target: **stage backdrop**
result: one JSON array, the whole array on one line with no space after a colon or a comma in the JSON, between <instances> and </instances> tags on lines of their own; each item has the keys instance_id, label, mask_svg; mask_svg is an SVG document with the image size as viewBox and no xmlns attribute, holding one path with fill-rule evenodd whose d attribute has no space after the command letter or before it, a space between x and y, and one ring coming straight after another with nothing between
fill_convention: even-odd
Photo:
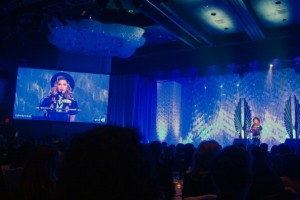
<instances>
[{"instance_id":1,"label":"stage backdrop","mask_svg":"<svg viewBox=\"0 0 300 200\"><path fill-rule=\"evenodd\" d=\"M276 70L252 72L246 73L243 78L236 74L207 76L195 78L178 78L171 81L158 81L157 86L157 105L156 128L157 136L160 141L165 141L169 143L176 143L180 142L185 143L189 142L198 145L201 140L215 139L223 146L232 144L233 140L239 137L239 133L235 129L234 121L235 111L241 98L247 101L250 108L252 117L256 116L260 118L263 129L261 137L261 141L272 145L284 142L289 136L286 130L284 122L284 111L287 101L290 96L300 99L300 74L296 74L293 69L286 68Z\"/></svg>"}]
</instances>

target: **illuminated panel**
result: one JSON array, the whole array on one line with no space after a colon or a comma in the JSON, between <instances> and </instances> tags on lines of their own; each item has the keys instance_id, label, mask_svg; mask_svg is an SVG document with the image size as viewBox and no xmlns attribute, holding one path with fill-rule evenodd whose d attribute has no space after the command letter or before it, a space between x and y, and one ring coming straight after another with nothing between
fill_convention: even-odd
<instances>
[{"instance_id":1,"label":"illuminated panel","mask_svg":"<svg viewBox=\"0 0 300 200\"><path fill-rule=\"evenodd\" d=\"M287 137L289 137L284 124L284 111L285 105L290 96L295 96L300 100L300 89L299 85L300 79L300 74L295 73L294 69L288 68L275 70L252 72L246 73L242 79L238 74L219 75L199 77L194 79L192 83L190 78L182 78L177 80L180 84L181 92L173 92L180 90L173 90L177 82L159 82L157 125L163 124L161 119L165 119L164 138L168 141L176 144L179 142L185 143L190 142L198 145L200 141L211 139L217 140L220 144L224 146L232 144L233 140L239 136L234 127L234 112L240 98L245 98L249 105L253 116L260 117L263 129L260 141L268 143L270 146L284 142ZM170 118L174 104L177 107L181 105L180 114L175 116L185 116L180 118ZM179 129L179 138L176 132L172 123L180 124ZM181 95L180 98L174 94Z\"/></svg>"},{"instance_id":2,"label":"illuminated panel","mask_svg":"<svg viewBox=\"0 0 300 200\"><path fill-rule=\"evenodd\" d=\"M181 115L181 86L179 83L171 81L159 81L157 84L157 110L156 127L158 139L161 141L176 142L179 140L180 133Z\"/></svg>"}]
</instances>

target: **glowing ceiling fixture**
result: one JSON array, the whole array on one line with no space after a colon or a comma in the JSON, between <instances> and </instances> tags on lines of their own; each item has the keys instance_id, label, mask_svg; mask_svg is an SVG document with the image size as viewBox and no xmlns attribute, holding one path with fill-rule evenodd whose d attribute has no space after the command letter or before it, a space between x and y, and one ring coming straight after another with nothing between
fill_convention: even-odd
<instances>
[{"instance_id":1,"label":"glowing ceiling fixture","mask_svg":"<svg viewBox=\"0 0 300 200\"><path fill-rule=\"evenodd\" d=\"M224 31L230 31L228 30L234 31L235 27L234 22L231 18L226 12L219 8L215 7L201 7L198 12L200 17L203 21L207 23L207 25L218 30Z\"/></svg>"},{"instance_id":2,"label":"glowing ceiling fixture","mask_svg":"<svg viewBox=\"0 0 300 200\"><path fill-rule=\"evenodd\" d=\"M275 1L260 1L256 3L255 7L256 7L259 14L264 20L270 23L276 24L279 25L282 23L282 25L284 25L283 22L286 22L291 16L290 5L287 3L289 2Z\"/></svg>"},{"instance_id":3,"label":"glowing ceiling fixture","mask_svg":"<svg viewBox=\"0 0 300 200\"><path fill-rule=\"evenodd\" d=\"M143 37L144 29L138 27L128 26L120 24L105 24L92 19L85 19L78 22L68 20L65 26L62 22L55 18L48 25L51 34L48 35L48 41L54 45L59 49L64 52L74 53L97 56L115 56L125 58L129 57L135 52L136 48L141 47L145 42L145 38Z\"/></svg>"}]
</instances>

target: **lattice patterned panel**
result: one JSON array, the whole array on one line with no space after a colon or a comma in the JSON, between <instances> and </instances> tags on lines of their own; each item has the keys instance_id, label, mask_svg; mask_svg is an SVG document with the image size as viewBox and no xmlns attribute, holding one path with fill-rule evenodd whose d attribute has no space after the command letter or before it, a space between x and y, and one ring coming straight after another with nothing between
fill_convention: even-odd
<instances>
[{"instance_id":1,"label":"lattice patterned panel","mask_svg":"<svg viewBox=\"0 0 300 200\"><path fill-rule=\"evenodd\" d=\"M158 82L157 87L157 109L156 124L157 136L160 141L167 141L172 143L176 143L179 139L181 131L181 97L182 99L181 90L181 86L178 82L170 81L162 82Z\"/></svg>"},{"instance_id":2,"label":"lattice patterned panel","mask_svg":"<svg viewBox=\"0 0 300 200\"><path fill-rule=\"evenodd\" d=\"M238 135L234 127L234 112L240 98L245 98L249 105L252 112L252 116L260 117L263 129L261 140L271 145L283 142L287 138L287 133L284 126L283 115L285 103L290 96L294 95L300 99L300 75L295 73L293 69L288 68L279 70L246 73L243 79L236 74L199 77L191 83L190 78L182 78L179 80L183 91L182 94L191 94L189 95L181 96L181 116L190 116L189 120L185 118L182 122L181 126L190 127L189 131L181 132L181 137L172 139L172 141L183 142L192 142L197 145L201 140L214 139L224 146L231 144ZM169 99L164 105L172 105L173 100Z\"/></svg>"}]
</instances>

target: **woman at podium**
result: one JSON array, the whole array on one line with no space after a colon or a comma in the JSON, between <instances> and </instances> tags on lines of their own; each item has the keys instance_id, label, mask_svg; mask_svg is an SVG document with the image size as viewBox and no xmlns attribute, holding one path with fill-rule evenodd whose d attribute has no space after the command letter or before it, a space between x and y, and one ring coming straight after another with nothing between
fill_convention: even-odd
<instances>
[{"instance_id":1,"label":"woman at podium","mask_svg":"<svg viewBox=\"0 0 300 200\"><path fill-rule=\"evenodd\" d=\"M260 136L263 128L262 127L260 124L260 119L258 117L254 117L253 120L253 124L251 125L252 139L252 144L253 144L257 146L261 145L260 144Z\"/></svg>"},{"instance_id":2,"label":"woman at podium","mask_svg":"<svg viewBox=\"0 0 300 200\"><path fill-rule=\"evenodd\" d=\"M44 117L49 120L54 121L66 121L75 122L75 116L78 112L78 104L76 100L72 96L72 92L75 84L73 78L68 74L64 72L59 72L52 76L51 83L51 89L48 97L44 98L40 106L44 113Z\"/></svg>"}]
</instances>

